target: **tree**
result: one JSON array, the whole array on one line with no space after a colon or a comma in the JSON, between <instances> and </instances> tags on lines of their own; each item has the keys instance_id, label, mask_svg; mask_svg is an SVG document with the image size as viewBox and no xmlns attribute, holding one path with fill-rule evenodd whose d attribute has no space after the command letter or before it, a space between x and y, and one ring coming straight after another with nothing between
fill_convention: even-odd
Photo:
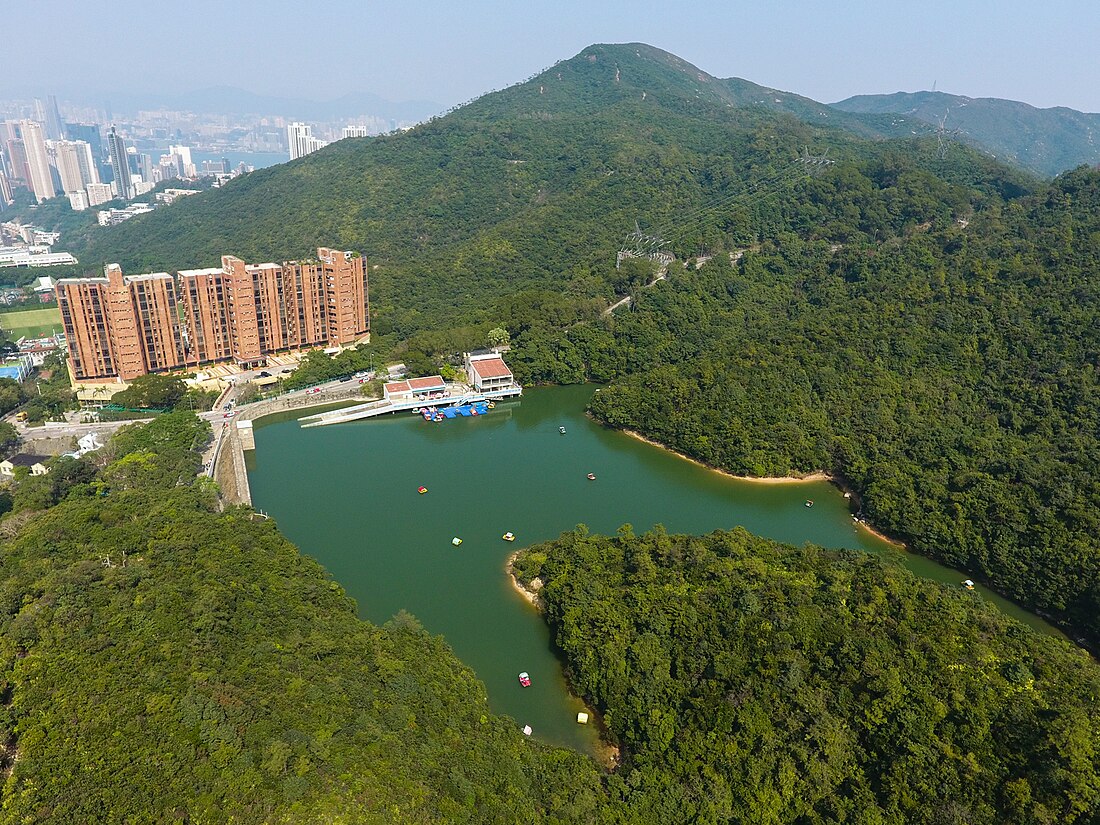
<instances>
[{"instance_id":1,"label":"tree","mask_svg":"<svg viewBox=\"0 0 1100 825\"><path fill-rule=\"evenodd\" d=\"M258 386L253 382L246 382L241 389L237 397L237 403L242 404L247 404L259 399L260 393Z\"/></svg>"},{"instance_id":2,"label":"tree","mask_svg":"<svg viewBox=\"0 0 1100 825\"><path fill-rule=\"evenodd\" d=\"M487 339L491 347L498 348L503 347L508 345L510 341L510 337L508 331L501 327L495 327L488 332Z\"/></svg>"},{"instance_id":3,"label":"tree","mask_svg":"<svg viewBox=\"0 0 1100 825\"><path fill-rule=\"evenodd\" d=\"M111 402L132 409L174 409L187 392L182 379L177 376L147 374L136 377L127 389L114 395Z\"/></svg>"},{"instance_id":4,"label":"tree","mask_svg":"<svg viewBox=\"0 0 1100 825\"><path fill-rule=\"evenodd\" d=\"M14 448L20 442L20 435L14 426L7 422L0 422L0 451L6 452Z\"/></svg>"}]
</instances>

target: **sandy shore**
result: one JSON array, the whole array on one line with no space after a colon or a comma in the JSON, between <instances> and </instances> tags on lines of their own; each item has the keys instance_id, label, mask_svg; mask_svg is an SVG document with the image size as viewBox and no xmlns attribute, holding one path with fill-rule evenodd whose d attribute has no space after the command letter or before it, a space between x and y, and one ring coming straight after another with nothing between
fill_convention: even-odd
<instances>
[{"instance_id":1,"label":"sandy shore","mask_svg":"<svg viewBox=\"0 0 1100 825\"><path fill-rule=\"evenodd\" d=\"M875 529L865 522L859 521L857 524L857 528L870 534L882 541L907 552L911 552L904 543L885 534Z\"/></svg>"},{"instance_id":2,"label":"sandy shore","mask_svg":"<svg viewBox=\"0 0 1100 825\"><path fill-rule=\"evenodd\" d=\"M661 449L696 465L737 480L762 484L794 484L827 481L835 481L832 477L823 471L816 471L803 476L769 477L742 476L733 474L723 469L714 467L646 437L636 431L625 429L622 432L638 440Z\"/></svg>"},{"instance_id":3,"label":"sandy shore","mask_svg":"<svg viewBox=\"0 0 1100 825\"><path fill-rule=\"evenodd\" d=\"M538 592L538 588L529 589L522 584L517 578L513 569L513 564L520 551L516 551L509 556L506 563L506 571L513 588L518 593L527 601L538 610L542 612L543 606L542 599Z\"/></svg>"},{"instance_id":4,"label":"sandy shore","mask_svg":"<svg viewBox=\"0 0 1100 825\"><path fill-rule=\"evenodd\" d=\"M740 476L712 466L672 449L633 430L625 429L621 431L636 439L661 449L696 465L737 480L760 484L795 484L826 481L834 484L845 492L851 493L833 477L824 471L816 471L803 476L769 477ZM909 551L905 544L877 530L864 521L858 521L856 527L883 541L901 549Z\"/></svg>"}]
</instances>

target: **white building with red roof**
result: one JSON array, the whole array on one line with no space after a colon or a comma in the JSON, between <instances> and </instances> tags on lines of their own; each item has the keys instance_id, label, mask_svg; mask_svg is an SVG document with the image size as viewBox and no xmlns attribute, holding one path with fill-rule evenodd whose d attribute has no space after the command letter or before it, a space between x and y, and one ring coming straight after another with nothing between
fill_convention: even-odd
<instances>
[{"instance_id":1,"label":"white building with red roof","mask_svg":"<svg viewBox=\"0 0 1100 825\"><path fill-rule=\"evenodd\" d=\"M472 354L468 352L465 356L465 364L469 382L473 389L480 393L487 393L516 388L514 376L498 353Z\"/></svg>"},{"instance_id":2,"label":"white building with red roof","mask_svg":"<svg viewBox=\"0 0 1100 825\"><path fill-rule=\"evenodd\" d=\"M412 399L426 401L431 401L443 398L449 394L447 386L443 378L439 374L427 377L413 378L385 383L383 388L384 392L384 398L389 401L400 401Z\"/></svg>"}]
</instances>

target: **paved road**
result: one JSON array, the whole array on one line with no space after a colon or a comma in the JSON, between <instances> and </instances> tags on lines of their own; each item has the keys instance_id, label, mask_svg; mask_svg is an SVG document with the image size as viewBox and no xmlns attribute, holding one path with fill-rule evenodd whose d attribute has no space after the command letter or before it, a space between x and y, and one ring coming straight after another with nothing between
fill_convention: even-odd
<instances>
[{"instance_id":1,"label":"paved road","mask_svg":"<svg viewBox=\"0 0 1100 825\"><path fill-rule=\"evenodd\" d=\"M267 402L251 404L239 410L235 408L235 398L240 391L240 387L233 387L219 401L218 408L199 416L211 422L231 420L239 415L253 418L283 409L300 409L360 397L361 385L355 378L342 380L329 382L307 389L291 391ZM227 411L226 407L231 404L234 406Z\"/></svg>"}]
</instances>

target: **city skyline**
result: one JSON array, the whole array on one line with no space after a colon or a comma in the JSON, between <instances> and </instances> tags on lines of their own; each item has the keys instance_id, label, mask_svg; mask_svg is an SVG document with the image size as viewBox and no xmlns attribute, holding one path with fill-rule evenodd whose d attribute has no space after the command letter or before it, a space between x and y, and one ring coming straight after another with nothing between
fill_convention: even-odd
<instances>
[{"instance_id":1,"label":"city skyline","mask_svg":"<svg viewBox=\"0 0 1100 825\"><path fill-rule=\"evenodd\" d=\"M973 97L1001 97L1041 107L1065 106L1087 112L1100 112L1100 91L1094 83L1099 62L1092 39L1100 27L1100 6L1078 0L1050 5L1038 16L1033 3L1009 0L988 11L942 0L904 7L859 0L850 3L782 4L701 2L674 12L658 4L612 2L595 7L566 0L550 14L531 3L480 3L461 7L426 1L413 7L379 8L338 0L310 10L310 26L326 32L325 38L301 38L298 15L277 13L290 4L245 2L225 6L204 0L188 5L190 19L218 19L218 31L242 32L248 40L293 46L299 59L253 68L229 49L175 49L178 22L175 8L118 0L116 12L135 22L135 37L128 42L127 62L142 71L114 70L108 75L87 70L84 44L99 37L111 38L111 16L58 0L11 8L5 20L11 34L6 77L8 94L47 99L47 95L102 101L112 95L176 94L231 83L256 94L328 101L353 92L370 92L392 101L431 100L446 108L528 76L597 42L644 42L672 52L718 77L737 77L830 103L854 95L932 89ZM63 19L67 24L50 29L54 48L47 62L41 59L34 35L43 19Z\"/></svg>"}]
</instances>

